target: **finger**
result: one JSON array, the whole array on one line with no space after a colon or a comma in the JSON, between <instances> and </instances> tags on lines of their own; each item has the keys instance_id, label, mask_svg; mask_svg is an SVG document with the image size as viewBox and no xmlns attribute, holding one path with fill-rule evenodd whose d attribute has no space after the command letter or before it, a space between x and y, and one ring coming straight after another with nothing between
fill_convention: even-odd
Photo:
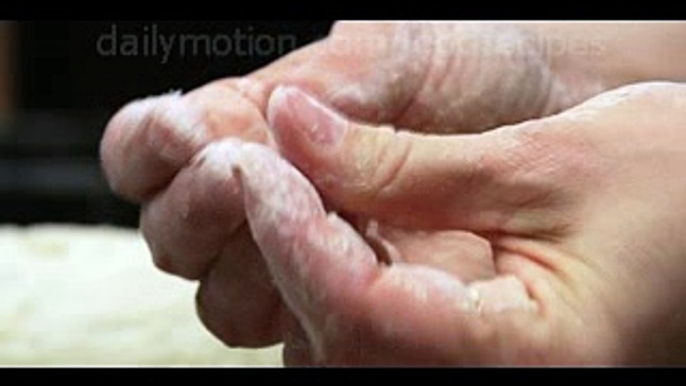
<instances>
[{"instance_id":1,"label":"finger","mask_svg":"<svg viewBox=\"0 0 686 386\"><path fill-rule=\"evenodd\" d=\"M178 170L200 149L214 139L232 135L248 140L267 142L267 137L262 114L250 101L228 87L212 84L196 92L184 96L173 94L131 102L117 113L108 124L101 145L101 154L105 175L113 190L128 199L139 202L153 195L170 181Z\"/></svg>"},{"instance_id":2,"label":"finger","mask_svg":"<svg viewBox=\"0 0 686 386\"><path fill-rule=\"evenodd\" d=\"M429 232L418 230L409 230L387 226L371 220L367 225L363 226L365 239L374 250L380 260L391 264L396 263L417 263L444 271L467 283L478 280L494 279L497 275L491 243L485 239L470 232L450 230Z\"/></svg>"},{"instance_id":3,"label":"finger","mask_svg":"<svg viewBox=\"0 0 686 386\"><path fill-rule=\"evenodd\" d=\"M269 104L269 120L281 153L312 179L325 197L341 209L358 212L398 225L462 228L495 232L512 226L511 231L520 231L534 223L531 215L551 204L557 183L562 179L560 175L550 175L550 171L557 171L559 165L548 165L544 146L529 146L525 126L504 128L493 132L473 135L434 136L395 131L389 127L374 127L349 121L296 88L284 87L273 92Z\"/></svg>"},{"instance_id":4,"label":"finger","mask_svg":"<svg viewBox=\"0 0 686 386\"><path fill-rule=\"evenodd\" d=\"M223 167L233 155L225 152L213 145L209 145L192 160L189 165L181 170L168 187L142 208L141 228L157 266L165 271L190 279L196 279L204 275L217 257L225 251L227 241L231 239L244 221L243 201L239 191L238 182L229 171Z\"/></svg>"},{"instance_id":5,"label":"finger","mask_svg":"<svg viewBox=\"0 0 686 386\"><path fill-rule=\"evenodd\" d=\"M198 313L203 324L217 337L226 344L233 347L263 347L275 344L282 340L283 323L287 317L278 292L272 283L263 259L250 234L247 225L226 241L224 249L217 260L201 281L197 296Z\"/></svg>"},{"instance_id":6,"label":"finger","mask_svg":"<svg viewBox=\"0 0 686 386\"><path fill-rule=\"evenodd\" d=\"M398 89L390 79L386 79L372 87L366 79L375 74L373 70L379 61L391 64L391 47L384 51L370 50L363 46L341 57L330 41L311 45L295 52L269 66L243 78L232 78L211 83L186 95L174 94L131 102L120 110L108 124L101 145L101 153L105 174L113 190L128 199L139 202L152 196L169 182L177 171L200 149L212 140L228 136L236 136L244 140L269 143L264 116L267 99L274 87L282 83L297 84L314 92L355 116L370 118L389 119L394 115L393 107L406 105L422 77L422 70L407 67L399 61L392 62L394 68L405 75L402 88ZM381 42L393 40L395 26L372 26ZM364 43L353 38L350 44ZM388 93L392 85L396 92ZM348 71L351 67L359 70L354 72ZM372 106L369 101L379 102Z\"/></svg>"},{"instance_id":7,"label":"finger","mask_svg":"<svg viewBox=\"0 0 686 386\"><path fill-rule=\"evenodd\" d=\"M286 84L297 86L350 116L364 121L382 124L392 124L412 130L437 133L478 132L552 113L581 100L588 94L598 90L579 87L583 91L571 92L555 78L550 68L548 53L535 44L535 37L526 26L500 23L390 23L338 22L329 37L313 46L311 51L299 51L255 73L250 77L268 85L264 103L275 86ZM484 36L499 43L495 46L483 43Z\"/></svg>"},{"instance_id":8,"label":"finger","mask_svg":"<svg viewBox=\"0 0 686 386\"><path fill-rule=\"evenodd\" d=\"M183 96L175 94L130 103L117 113L107 126L101 145L103 167L109 183L116 192L133 201L143 201L165 185L179 168L200 148L211 140L231 135L264 143L270 141L263 132L267 100L273 89L282 84L297 85L355 118L378 123L392 123L416 130L444 132L456 129L462 132L477 132L508 122L515 122L534 115L545 101L540 97L547 81L540 76L539 65L510 66L506 82L501 81L503 77L481 76L482 69L464 64L475 59L467 55L459 61L460 46L445 46L446 42L459 41L448 37L467 39L478 36L486 26L409 23L339 23L327 39L298 50L278 61L245 77L214 82ZM507 107L500 109L484 114L483 105ZM468 89L470 93L459 92Z\"/></svg>"},{"instance_id":9,"label":"finger","mask_svg":"<svg viewBox=\"0 0 686 386\"><path fill-rule=\"evenodd\" d=\"M155 197L142 211L141 228L157 266L164 271L190 279L202 278L197 299L202 322L220 339L231 346L260 347L278 342L280 338L280 317L281 301L278 293L272 284L263 261L244 221L243 203L236 180L230 171L231 158L235 155L215 145L209 145L195 157L192 163L181 171L167 189Z\"/></svg>"},{"instance_id":10,"label":"finger","mask_svg":"<svg viewBox=\"0 0 686 386\"><path fill-rule=\"evenodd\" d=\"M312 349L312 358L315 363L323 360L321 329L319 325L328 311L340 307L331 307L330 303L341 304L340 309L355 312L355 308L344 307L353 301L345 299L358 297L376 273L376 259L372 251L352 229L335 215L327 217L317 193L305 178L274 153L255 145L243 144L236 152L240 154L236 159L235 171L240 177L251 231L267 261L267 266L285 302L294 313L307 336ZM333 249L340 249L346 253L346 261L319 261L310 253L292 255L286 251L299 250L301 246L297 234L309 235L308 241L316 234L316 247L321 253ZM336 265L329 270L322 267L323 263ZM329 273L324 279L319 271ZM323 302L329 306L322 307ZM282 259L274 260L281 255Z\"/></svg>"},{"instance_id":11,"label":"finger","mask_svg":"<svg viewBox=\"0 0 686 386\"><path fill-rule=\"evenodd\" d=\"M284 329L284 346L282 355L285 367L304 367L314 365L311 346L306 334L296 317L289 313L285 316Z\"/></svg>"},{"instance_id":12,"label":"finger","mask_svg":"<svg viewBox=\"0 0 686 386\"><path fill-rule=\"evenodd\" d=\"M466 285L449 274L432 268L411 264L398 264L386 269L377 264L373 251L351 227L335 215L327 215L314 189L303 177L272 153L255 145L244 145L238 167L245 197L248 220L255 238L284 299L301 323L311 343L314 361L332 363L406 361L434 362L447 357L470 359L467 353L454 349L468 347L477 359L487 343L503 343L489 341L503 332L511 332L507 326L483 317L487 313L515 310L529 318L535 307L519 279L508 278ZM500 352L497 346L498 355L513 355L508 352ZM509 322L513 317L499 316Z\"/></svg>"}]
</instances>

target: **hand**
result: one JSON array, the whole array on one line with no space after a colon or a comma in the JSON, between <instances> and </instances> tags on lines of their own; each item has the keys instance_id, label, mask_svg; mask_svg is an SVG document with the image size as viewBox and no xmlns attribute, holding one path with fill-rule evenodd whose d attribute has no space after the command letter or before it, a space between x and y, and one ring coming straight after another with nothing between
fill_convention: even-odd
<instances>
[{"instance_id":1,"label":"hand","mask_svg":"<svg viewBox=\"0 0 686 386\"><path fill-rule=\"evenodd\" d=\"M293 171L288 179L274 156L252 157L241 165L249 225L281 294L304 329L308 348L301 351L300 363L348 364L673 364L685 361L686 320L680 307L686 294L686 241L683 237L686 152L686 85L647 82L610 91L561 114L475 135L434 136L400 132L350 121L294 88L277 89L270 101L269 114L281 153L307 175L307 180ZM338 216L327 215L308 181L314 181L328 206L355 218L372 218L401 229L404 235L417 235L421 248L414 247L411 237L397 238L396 230L380 236L383 253L376 252ZM452 249L452 261L481 262L477 278L460 271L446 272L435 260ZM446 243L452 230L468 230L490 247L457 249ZM394 256L390 264L379 264L381 255Z\"/></svg>"},{"instance_id":2,"label":"hand","mask_svg":"<svg viewBox=\"0 0 686 386\"><path fill-rule=\"evenodd\" d=\"M220 338L231 345L262 346L282 340L284 327L294 322L269 279L261 257L244 222L243 203L226 192L237 189L225 180L225 174L199 173L196 153L209 143L228 136L272 145L265 118L267 99L278 84L294 84L356 119L433 132L475 132L557 112L609 87L652 75L651 71L615 54L637 51L616 49L626 43L600 40L604 60L587 60L583 55L553 54L537 43L543 39L576 36L583 40L584 28L527 25L447 24L338 24L331 36L246 77L218 81L183 96L172 95L135 102L121 110L108 126L102 145L103 165L110 184L119 194L143 205L141 224L157 265L163 270L202 282L198 297L204 322ZM484 38L511 42L515 54L488 52L472 44ZM483 249L483 243L470 235L450 234L451 244L464 237L461 246ZM670 62L657 60L662 55L638 55L652 58L651 64ZM470 51L458 46L464 42L480 50ZM591 37L614 36L593 30ZM408 51L408 41L417 42ZM658 68L663 73L672 69Z\"/></svg>"}]
</instances>

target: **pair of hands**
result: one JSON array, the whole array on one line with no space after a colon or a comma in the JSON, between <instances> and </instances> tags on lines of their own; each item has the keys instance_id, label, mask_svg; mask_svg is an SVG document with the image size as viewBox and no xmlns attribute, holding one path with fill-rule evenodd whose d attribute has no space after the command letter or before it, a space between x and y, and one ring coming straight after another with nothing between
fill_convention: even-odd
<instances>
[{"instance_id":1,"label":"pair of hands","mask_svg":"<svg viewBox=\"0 0 686 386\"><path fill-rule=\"evenodd\" d=\"M109 122L102 144L103 167L114 191L142 205L141 227L159 269L201 282L197 297L199 317L217 337L232 346L261 347L283 341L286 365L330 364L339 365L614 363L673 363L683 360L686 323L678 307L686 294L686 246L680 226L686 219L684 166L686 162L686 86L675 83L643 83L614 89L625 83L683 76L657 56L680 25L661 32L662 45L637 45L631 53L653 54L650 65L623 57L632 35L646 37L632 27L516 24L338 24L329 38L298 51L246 77L221 80L184 95L169 95L132 102ZM551 51L547 42L587 42L598 37L597 52Z\"/></svg>"}]
</instances>

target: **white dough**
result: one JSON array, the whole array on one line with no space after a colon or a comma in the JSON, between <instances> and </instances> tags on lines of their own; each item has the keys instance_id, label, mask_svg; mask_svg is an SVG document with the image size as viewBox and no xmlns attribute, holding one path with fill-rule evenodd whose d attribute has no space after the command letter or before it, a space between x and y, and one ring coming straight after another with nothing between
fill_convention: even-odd
<instances>
[{"instance_id":1,"label":"white dough","mask_svg":"<svg viewBox=\"0 0 686 386\"><path fill-rule=\"evenodd\" d=\"M223 345L204 328L195 313L194 304L196 284L164 274L155 268L146 246L138 232L119 228L54 225L26 227L0 226L0 365L258 365L281 366L280 346L261 350L231 349Z\"/></svg>"}]
</instances>

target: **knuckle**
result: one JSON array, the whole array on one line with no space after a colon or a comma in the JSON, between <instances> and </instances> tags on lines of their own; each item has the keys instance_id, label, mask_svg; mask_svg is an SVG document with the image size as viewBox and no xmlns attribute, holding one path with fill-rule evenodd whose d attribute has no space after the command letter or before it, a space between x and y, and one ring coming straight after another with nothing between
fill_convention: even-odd
<instances>
[{"instance_id":1,"label":"knuckle","mask_svg":"<svg viewBox=\"0 0 686 386\"><path fill-rule=\"evenodd\" d=\"M176 271L173 264L171 259L167 254L157 253L153 253L152 256L155 267L159 270L168 274L176 275Z\"/></svg>"},{"instance_id":2,"label":"knuckle","mask_svg":"<svg viewBox=\"0 0 686 386\"><path fill-rule=\"evenodd\" d=\"M227 299L219 299L217 293L213 290L209 280L203 280L196 294L196 311L203 325L216 337L229 347L263 347L277 342L279 334L278 321L278 306L269 309L276 314L260 319L248 317L237 310L231 310L226 307Z\"/></svg>"},{"instance_id":3,"label":"knuckle","mask_svg":"<svg viewBox=\"0 0 686 386\"><path fill-rule=\"evenodd\" d=\"M244 341L240 332L226 316L226 314L217 311L217 306L212 300L206 282L201 282L195 297L196 311L201 322L205 327L209 331L217 338L229 347L241 347Z\"/></svg>"},{"instance_id":4,"label":"knuckle","mask_svg":"<svg viewBox=\"0 0 686 386\"><path fill-rule=\"evenodd\" d=\"M167 252L165 246L160 238L160 231L164 232L165 230L161 224L157 224L151 213L150 206L145 206L141 214L140 226L141 232L150 252L154 266L159 270L166 273L188 279L194 279L188 275L185 275L182 269L179 269L175 258Z\"/></svg>"},{"instance_id":5,"label":"knuckle","mask_svg":"<svg viewBox=\"0 0 686 386\"><path fill-rule=\"evenodd\" d=\"M196 310L200 320L209 331L224 343L231 347L240 347L243 342L242 335L231 321L227 313L217 310L221 305L214 301L207 281L202 281L196 294Z\"/></svg>"},{"instance_id":6,"label":"knuckle","mask_svg":"<svg viewBox=\"0 0 686 386\"><path fill-rule=\"evenodd\" d=\"M149 247L155 267L161 271L187 280L198 280L204 273L202 266L190 263L187 259L182 259L165 251L165 248L159 246L159 242L155 241L155 242L148 241Z\"/></svg>"},{"instance_id":7,"label":"knuckle","mask_svg":"<svg viewBox=\"0 0 686 386\"><path fill-rule=\"evenodd\" d=\"M355 192L361 199L374 200L380 196L402 188L403 176L406 171L407 161L410 155L412 142L410 138L401 134L396 134L393 128L381 127L372 132L364 130L354 130L355 135L351 136L352 151L345 154L351 158L345 162L352 166L343 180L346 185L344 190Z\"/></svg>"},{"instance_id":8,"label":"knuckle","mask_svg":"<svg viewBox=\"0 0 686 386\"><path fill-rule=\"evenodd\" d=\"M372 171L371 181L374 181L372 188L377 196L383 196L387 194L394 195L399 190L404 189L404 178L409 171L408 166L412 148L412 141L408 136L401 134L392 136L395 138L385 138L381 140L377 146L378 164Z\"/></svg>"},{"instance_id":9,"label":"knuckle","mask_svg":"<svg viewBox=\"0 0 686 386\"><path fill-rule=\"evenodd\" d=\"M168 274L185 278L189 278L182 274L181 270L179 270L175 261L172 256L165 252L158 242L152 241L150 237L145 237L146 242L150 251L153 263L156 268L161 271Z\"/></svg>"},{"instance_id":10,"label":"knuckle","mask_svg":"<svg viewBox=\"0 0 686 386\"><path fill-rule=\"evenodd\" d=\"M140 144L145 147L149 153L154 154L162 160L178 166L188 161L201 146L208 142L208 131L206 127L204 114L192 106L178 94L168 94L154 99L147 115L142 120L140 124L141 136Z\"/></svg>"}]
</instances>

